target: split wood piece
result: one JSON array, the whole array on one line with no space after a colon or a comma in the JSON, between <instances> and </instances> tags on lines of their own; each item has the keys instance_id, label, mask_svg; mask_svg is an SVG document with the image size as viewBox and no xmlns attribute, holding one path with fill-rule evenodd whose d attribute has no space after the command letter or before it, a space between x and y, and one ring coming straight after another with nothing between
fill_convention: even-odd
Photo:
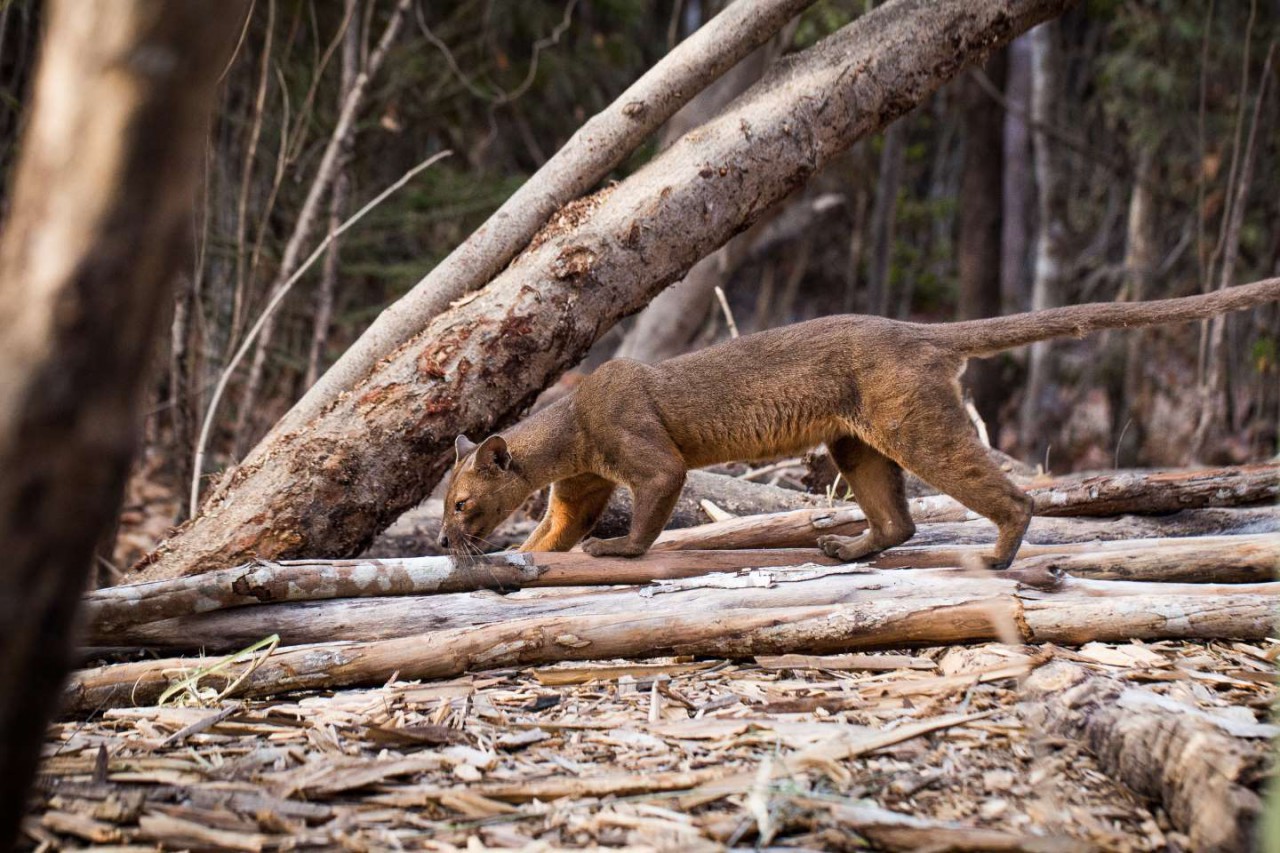
<instances>
[{"instance_id":1,"label":"split wood piece","mask_svg":"<svg viewBox=\"0 0 1280 853\"><path fill-rule=\"evenodd\" d=\"M631 613L641 616L673 611L713 613L729 609L766 609L855 603L860 601L962 595L971 600L1000 595L1047 596L1057 600L1118 596L1206 596L1254 594L1280 598L1280 583L1225 585L1092 581L1056 576L1042 570L971 573L958 569L876 570L859 567L806 567L788 566L663 581L647 587L576 587L522 590L501 597L487 592L418 596L407 595L293 602L212 612L123 627L112 632L94 631L87 640L91 646L188 650L223 653L244 648L269 635L278 633L284 646L335 641L387 640L432 631L463 629L531 618L604 616Z\"/></svg>"},{"instance_id":2,"label":"split wood piece","mask_svg":"<svg viewBox=\"0 0 1280 853\"><path fill-rule=\"evenodd\" d=\"M1082 741L1097 758L1103 769L1137 793L1161 803L1175 826L1190 837L1192 849L1203 851L1233 851L1254 849L1254 827L1262 807L1258 792L1267 755L1266 738L1254 740L1234 736L1209 714L1141 688L1129 687L1114 679L1089 674L1083 667L1059 661L1042 668L1028 678L1024 686L1028 698L1021 708L1028 723L1054 734Z\"/></svg>"},{"instance_id":3,"label":"split wood piece","mask_svg":"<svg viewBox=\"0 0 1280 853\"><path fill-rule=\"evenodd\" d=\"M1255 583L1275 580L1280 572L1280 536L1273 534L1172 538L1023 546L1011 569L1026 571L1042 570L1097 580L1124 580L1166 582ZM965 565L966 558L981 553L987 546L894 548L870 559L867 563L878 568L922 568Z\"/></svg>"},{"instance_id":4,"label":"split wood piece","mask_svg":"<svg viewBox=\"0 0 1280 853\"><path fill-rule=\"evenodd\" d=\"M1042 595L1038 599L1016 592L1013 580L998 578L965 587L954 572L949 593L887 597L855 596L856 603L789 607L725 608L706 603L724 599L723 589L683 595L645 613L637 608L599 615L562 613L375 641L321 644L277 649L246 675L240 663L206 676L201 685L221 689L240 678L234 696L260 697L289 692L384 683L394 675L404 680L449 678L473 670L545 664L559 661L691 655L734 658L787 653L821 654L993 640L1016 634L1023 642L1077 644L1095 640L1226 638L1257 641L1271 634L1279 583L1252 587L1117 583L1125 595ZM120 705L153 703L172 680L206 667L208 660L175 658L110 665L81 672L66 689L64 712L77 716ZM926 572L883 573L900 579L918 577ZM266 608L246 608L240 612L250 615ZM1086 587L1104 584L1074 581ZM727 591L750 597L750 591Z\"/></svg>"},{"instance_id":5,"label":"split wood piece","mask_svg":"<svg viewBox=\"0 0 1280 853\"><path fill-rule=\"evenodd\" d=\"M823 511L850 505L845 501L829 501L825 494L813 494L705 471L689 471L680 497L667 524L667 529L689 528L707 523L708 515L700 503L707 499L717 507L735 516L746 516L806 509ZM593 531L594 536L601 538L624 535L628 532L632 513L632 502L629 490L617 489ZM544 499L533 507L532 514L540 517L546 505Z\"/></svg>"},{"instance_id":6,"label":"split wood piece","mask_svg":"<svg viewBox=\"0 0 1280 853\"><path fill-rule=\"evenodd\" d=\"M383 596L438 594L488 589L511 590L526 586L574 586L596 584L643 584L657 579L690 577L715 572L816 562L829 565L835 562L814 550L696 552L687 554L649 554L633 559L592 557L581 552L515 553L463 558L441 556L406 558L339 560L258 561L244 566L205 574L105 588L85 595L84 605L93 638L107 638L129 625L256 604Z\"/></svg>"},{"instance_id":7,"label":"split wood piece","mask_svg":"<svg viewBox=\"0 0 1280 853\"><path fill-rule=\"evenodd\" d=\"M1186 471L1128 472L1059 481L1026 489L1035 501L1034 513L1039 516L1104 516L1125 513L1162 513L1191 508L1241 506L1280 498L1280 464L1257 465ZM859 507L828 510L801 510L707 524L698 527L664 532L653 546L657 550L793 547L813 547L821 534L855 535L867 529L865 515ZM943 495L910 500L912 516L917 523L968 521L978 517L953 498Z\"/></svg>"},{"instance_id":8,"label":"split wood piece","mask_svg":"<svg viewBox=\"0 0 1280 853\"><path fill-rule=\"evenodd\" d=\"M842 501L831 502L823 495L815 495L705 471L691 471L667 526L672 529L696 526L712 520L704 505L707 501L735 516L750 515L808 508L817 509L849 505ZM430 500L405 513L390 527L375 538L363 556L381 558L446 554L438 544L443 506L439 500ZM595 537L606 537L625 534L629 526L632 509L630 493L624 489L618 489L594 530ZM507 522L486 539L497 548L514 548L519 546L531 532L533 523ZM546 492L531 499L524 509L534 519L540 518L546 509Z\"/></svg>"}]
</instances>

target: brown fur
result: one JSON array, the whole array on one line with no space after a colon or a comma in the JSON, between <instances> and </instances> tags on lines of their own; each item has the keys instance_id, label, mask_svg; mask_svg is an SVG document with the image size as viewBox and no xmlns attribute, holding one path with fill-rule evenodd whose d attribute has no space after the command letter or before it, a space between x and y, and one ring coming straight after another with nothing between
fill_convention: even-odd
<instances>
[{"instance_id":1,"label":"brown fur","mask_svg":"<svg viewBox=\"0 0 1280 853\"><path fill-rule=\"evenodd\" d=\"M821 536L820 545L828 555L851 561L907 541L915 532L903 489L902 467L996 524L1000 533L990 565L1006 567L1016 554L1031 515L1031 500L1001 472L982 447L963 408L958 378L967 359L1050 338L1084 335L1099 329L1185 322L1280 299L1280 278L1203 295L1143 303L1090 304L990 319L936 325L908 323L868 316L832 316L753 334L653 365L623 359L609 362L584 379L574 392L500 435L489 436L478 448L461 436L445 506L441 544L474 548L535 490L553 485L546 516L520 550L567 550L588 535L617 484L632 490L635 510L628 536L584 542L584 550L593 555L635 556L645 552L664 528L690 468L736 460L758 460L799 453L824 442L868 518L869 530L859 537Z\"/></svg>"}]
</instances>

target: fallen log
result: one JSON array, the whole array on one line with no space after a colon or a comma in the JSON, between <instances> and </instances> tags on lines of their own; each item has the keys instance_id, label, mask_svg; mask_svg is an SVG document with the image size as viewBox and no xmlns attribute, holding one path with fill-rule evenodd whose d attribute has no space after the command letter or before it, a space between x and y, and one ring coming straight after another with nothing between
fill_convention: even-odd
<instances>
[{"instance_id":1,"label":"fallen log","mask_svg":"<svg viewBox=\"0 0 1280 853\"><path fill-rule=\"evenodd\" d=\"M1201 507L1233 507L1277 500L1280 495L1280 464L1256 465L1186 471L1128 472L1055 481L1026 488L1034 500L1036 516L1105 516L1126 513L1160 513ZM658 550L802 547L814 547L818 536L826 534L855 535L867 529L865 514L857 506L842 509L802 510L712 523L693 528L663 532L653 547ZM970 521L978 516L952 498L942 495L911 499L912 518L918 523Z\"/></svg>"},{"instance_id":2,"label":"fallen log","mask_svg":"<svg viewBox=\"0 0 1280 853\"><path fill-rule=\"evenodd\" d=\"M268 634L277 632L286 644L360 638L350 645L321 644L303 648L329 649L340 672L360 673L393 659L405 678L440 677L478 668L568 660L648 657L668 654L745 655L831 652L992 639L996 629L1021 632L1026 642L1169 637L1261 638L1271 628L1271 609L1280 597L1280 583L1241 585L1169 584L1051 579L1028 589L1025 576L932 569L908 572L819 567L808 570L760 570L746 574L673 581L641 591L630 588L527 590L504 597L483 593L291 603L211 613L128 628L115 638L155 647L242 648ZM298 648L272 656L286 669L301 667L327 687L363 682L324 683L319 667ZM394 645L415 636L424 655L442 655L449 663L414 659L413 647ZM102 670L155 679L149 663Z\"/></svg>"},{"instance_id":3,"label":"fallen log","mask_svg":"<svg viewBox=\"0 0 1280 853\"><path fill-rule=\"evenodd\" d=\"M1215 535L1234 535L1280 533L1280 505L1241 508L1212 508L1184 510L1166 515L1126 515L1103 519L1083 517L1033 517L1023 544L1043 545ZM920 525L909 544L884 552L882 558L919 546L975 545L995 543L997 531L995 526L984 518L968 522L950 522Z\"/></svg>"},{"instance_id":4,"label":"fallen log","mask_svg":"<svg viewBox=\"0 0 1280 853\"><path fill-rule=\"evenodd\" d=\"M1150 539L1023 546L1012 568L1021 571L1041 570L1097 580L1119 580L1202 583L1256 583L1275 580L1280 569L1280 536L1273 534ZM914 569L965 565L968 557L984 552L986 545L961 545L948 547L912 547L892 549L867 560L868 564L877 568Z\"/></svg>"},{"instance_id":5,"label":"fallen log","mask_svg":"<svg viewBox=\"0 0 1280 853\"><path fill-rule=\"evenodd\" d=\"M444 603L355 603L361 599L544 587L636 585L759 568L835 563L812 548L750 551L653 552L637 559L593 558L579 552L499 554L461 560L441 556L377 560L260 562L234 569L188 577L107 588L85 595L90 645L229 648L272 632L272 620L307 626L304 636L289 634L288 642L309 642L318 639L357 639L366 624L380 636L396 636L420 629L423 616L444 608ZM1280 536L1249 535L1025 546L1009 577L1017 579L1032 574L1069 574L1079 578L1205 583L1259 583L1274 579L1280 560ZM869 561L871 567L885 569L958 567L985 545L896 548ZM183 618L251 605L311 602L352 598L350 603L249 617L195 621ZM153 628L127 631L128 626L157 623ZM388 634L390 624L407 626Z\"/></svg>"},{"instance_id":6,"label":"fallen log","mask_svg":"<svg viewBox=\"0 0 1280 853\"><path fill-rule=\"evenodd\" d=\"M84 595L84 607L93 637L103 640L126 626L250 605L380 596L428 595L481 590L509 590L530 586L576 586L596 584L643 584L655 580L690 577L714 572L812 563L835 564L814 549L796 550L778 549L767 551L733 551L648 554L636 559L594 558L580 552L510 553L464 558L443 556L345 560L256 561L247 565L205 574L104 588Z\"/></svg>"},{"instance_id":7,"label":"fallen log","mask_svg":"<svg viewBox=\"0 0 1280 853\"><path fill-rule=\"evenodd\" d=\"M1096 757L1104 770L1136 793L1160 803L1175 826L1190 837L1191 849L1202 851L1234 851L1254 849L1254 828L1262 807L1258 792L1267 755L1267 740L1277 729L1273 726L1246 725L1218 718L1145 689L1130 687L1114 679L1089 674L1083 667L1057 661L1034 672L1023 685L1028 697L1020 709L1029 723L1054 734L1082 741Z\"/></svg>"}]
</instances>

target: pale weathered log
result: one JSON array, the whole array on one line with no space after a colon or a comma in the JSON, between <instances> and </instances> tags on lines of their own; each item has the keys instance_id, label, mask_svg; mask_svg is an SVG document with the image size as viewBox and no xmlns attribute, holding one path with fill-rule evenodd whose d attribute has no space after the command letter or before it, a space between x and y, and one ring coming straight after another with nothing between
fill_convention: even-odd
<instances>
[{"instance_id":1,"label":"pale weathered log","mask_svg":"<svg viewBox=\"0 0 1280 853\"><path fill-rule=\"evenodd\" d=\"M1274 500L1280 496L1280 464L1263 464L1187 471L1124 472L1075 479L1067 478L1026 488L1034 499L1036 516L1102 516L1123 513L1159 513L1191 508L1240 506ZM812 547L822 534L856 535L866 529L865 515L856 507L828 510L803 510L712 523L693 528L663 532L653 547L658 550L796 547ZM911 499L912 517L919 523L966 521L977 516L951 497L943 495Z\"/></svg>"},{"instance_id":2,"label":"pale weathered log","mask_svg":"<svg viewBox=\"0 0 1280 853\"><path fill-rule=\"evenodd\" d=\"M734 515L747 515L778 512L797 509L848 506L844 501L830 501L823 495L816 495L706 471L691 471L688 476L680 497L666 527L672 529L697 526L712 521L700 503L705 499ZM439 500L430 500L404 514L391 527L379 534L362 556L370 558L397 558L444 554L438 543L443 506ZM594 536L605 537L624 534L629 527L632 509L630 492L618 488L594 529ZM532 531L536 522L506 522L486 539L496 549L517 548ZM525 512L538 519L546 509L546 497L544 493L529 502Z\"/></svg>"},{"instance_id":3,"label":"pale weathered log","mask_svg":"<svg viewBox=\"0 0 1280 853\"><path fill-rule=\"evenodd\" d=\"M1191 849L1202 851L1236 851L1254 849L1254 829L1262 806L1258 791L1267 757L1269 738L1276 728L1219 720L1198 709L1117 680L1088 673L1083 667L1056 661L1034 672L1023 685L1029 699L1020 708L1030 724L1049 732L1082 741L1097 758L1103 770L1135 792L1161 804L1175 826L1190 837Z\"/></svg>"},{"instance_id":4,"label":"pale weathered log","mask_svg":"<svg viewBox=\"0 0 1280 853\"><path fill-rule=\"evenodd\" d=\"M1204 508L1154 516L1130 515L1101 519L1083 517L1033 518L1023 542L1040 545L1190 536L1280 533L1280 505L1246 508ZM997 528L984 518L969 522L952 522L921 525L908 545L885 552L878 559L886 559L911 547L988 544L996 541Z\"/></svg>"},{"instance_id":5,"label":"pale weathered log","mask_svg":"<svg viewBox=\"0 0 1280 853\"><path fill-rule=\"evenodd\" d=\"M439 594L484 590L508 590L529 586L577 586L599 584L641 584L657 580L760 567L791 566L806 562L835 563L813 550L777 550L740 552L730 551L649 554L636 559L595 558L581 552L513 553L457 558L447 556L343 560L258 561L228 570L166 580L123 585L93 591L83 598L93 642L103 642L125 626L249 605L359 597Z\"/></svg>"},{"instance_id":6,"label":"pale weathered log","mask_svg":"<svg viewBox=\"0 0 1280 853\"><path fill-rule=\"evenodd\" d=\"M1125 580L1167 582L1254 583L1275 580L1280 572L1280 536L1273 534L1114 541L1043 545L1024 544L1012 568L1025 571L1041 570L1098 580ZM964 565L967 558L982 553L987 546L961 545L957 546L900 548L884 552L869 559L867 564L880 568L922 568Z\"/></svg>"},{"instance_id":7,"label":"pale weathered log","mask_svg":"<svg viewBox=\"0 0 1280 853\"><path fill-rule=\"evenodd\" d=\"M448 467L457 433L479 434L512 421L549 383L576 361L619 319L633 313L700 259L753 222L852 143L890 124L973 61L980 61L1017 33L1065 9L1070 0L893 0L871 10L808 50L789 56L712 122L687 135L627 179L567 208L486 287L469 300L461 300L375 366L367 376L296 432L279 429L211 495L202 512L149 558L148 578L195 574L262 557L275 559L322 554L342 557L357 553L401 512L422 500Z\"/></svg>"},{"instance_id":8,"label":"pale weathered log","mask_svg":"<svg viewBox=\"0 0 1280 853\"><path fill-rule=\"evenodd\" d=\"M420 629L422 616L444 607L443 602L390 602L389 597L540 587L634 585L760 568L835 563L814 549L777 549L749 551L654 552L637 559L594 558L581 553L510 553L463 559L441 556L373 560L258 562L234 569L169 580L117 586L85 595L90 645L127 645L223 649L245 644L280 625L302 625L304 634L288 633L288 642L399 636ZM1161 582L1258 583L1274 580L1280 564L1280 537L1269 534L1024 546L1010 576L1016 578L1034 573L1067 574L1080 578ZM957 546L898 548L872 558L867 565L883 569L959 567L986 546ZM182 618L249 605L312 602L345 598L376 598L381 600L203 620ZM127 626L164 622L128 632ZM498 607L496 612L515 617L509 608Z\"/></svg>"},{"instance_id":9,"label":"pale weathered log","mask_svg":"<svg viewBox=\"0 0 1280 853\"><path fill-rule=\"evenodd\" d=\"M526 590L502 598L484 592L427 597L371 598L253 607L137 626L118 636L157 647L192 648L197 642L224 652L277 632L285 644L361 638L350 647L316 644L334 664L330 673L300 649L277 653L265 664L287 686L358 684L401 669L403 678L443 678L469 669L597 658L701 654L824 653L984 640L1019 631L1027 642L1079 643L1130 638L1263 638L1270 630L1280 584L1158 584L1081 580L1020 573L968 573L962 570L889 571L815 567L672 581L643 591L630 588ZM143 663L107 667L87 682L160 678ZM407 637L418 640L421 661L413 646L395 646ZM92 690L76 702L106 701Z\"/></svg>"}]
</instances>

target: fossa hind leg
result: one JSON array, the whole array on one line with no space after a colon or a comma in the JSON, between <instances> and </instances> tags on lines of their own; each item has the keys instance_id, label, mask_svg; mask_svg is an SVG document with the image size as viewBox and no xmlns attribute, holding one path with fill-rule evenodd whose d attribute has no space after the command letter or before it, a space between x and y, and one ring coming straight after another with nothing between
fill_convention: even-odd
<instances>
[{"instance_id":1,"label":"fossa hind leg","mask_svg":"<svg viewBox=\"0 0 1280 853\"><path fill-rule=\"evenodd\" d=\"M868 530L857 537L830 535L819 537L818 545L828 556L847 561L853 561L903 543L914 535L915 529L906 499L902 471L898 464L855 437L846 436L828 444L832 458L844 479L849 485L859 506L867 516Z\"/></svg>"},{"instance_id":2,"label":"fossa hind leg","mask_svg":"<svg viewBox=\"0 0 1280 853\"><path fill-rule=\"evenodd\" d=\"M877 434L884 451L926 482L998 525L998 537L994 555L983 558L991 568L1006 569L1018 551L1032 514L1033 500L1005 475L979 440L955 390L950 393L927 394L927 403L913 408L911 417L902 419L896 430Z\"/></svg>"}]
</instances>

